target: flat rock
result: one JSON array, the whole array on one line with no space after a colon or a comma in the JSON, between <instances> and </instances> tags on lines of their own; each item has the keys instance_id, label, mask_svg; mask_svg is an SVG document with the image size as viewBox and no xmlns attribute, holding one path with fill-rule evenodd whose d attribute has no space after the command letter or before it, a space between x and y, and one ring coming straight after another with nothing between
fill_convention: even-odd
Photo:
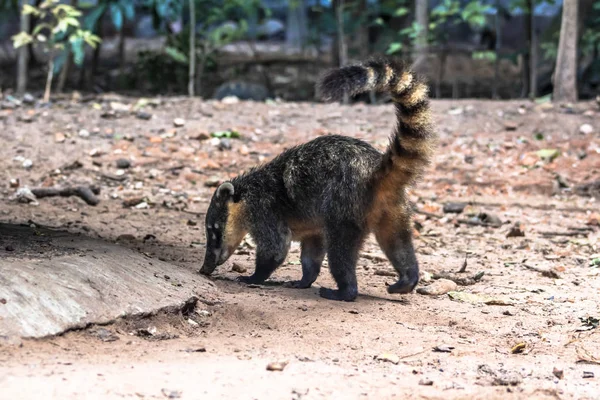
<instances>
[{"instance_id":1,"label":"flat rock","mask_svg":"<svg viewBox=\"0 0 600 400\"><path fill-rule=\"evenodd\" d=\"M218 301L218 291L210 281L190 270L151 258L122 246L74 234L36 227L0 224L0 324L0 338L8 339L17 337L34 338L56 335L71 329L81 328L91 324L104 324L125 316L150 313L165 309L177 310L200 298L209 301ZM164 279L165 274L169 276L169 280Z\"/></svg>"}]
</instances>

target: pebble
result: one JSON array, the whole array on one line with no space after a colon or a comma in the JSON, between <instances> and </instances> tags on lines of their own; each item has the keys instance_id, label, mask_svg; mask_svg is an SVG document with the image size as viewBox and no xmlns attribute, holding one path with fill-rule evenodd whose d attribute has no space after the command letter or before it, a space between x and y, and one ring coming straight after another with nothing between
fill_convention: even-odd
<instances>
[{"instance_id":1,"label":"pebble","mask_svg":"<svg viewBox=\"0 0 600 400\"><path fill-rule=\"evenodd\" d=\"M22 164L23 168L28 169L30 169L33 165L33 164L32 160L28 159L25 159Z\"/></svg>"},{"instance_id":2,"label":"pebble","mask_svg":"<svg viewBox=\"0 0 600 400\"><path fill-rule=\"evenodd\" d=\"M586 135L590 134L594 132L594 129L592 125L588 124L584 124L580 126L579 131L582 134Z\"/></svg>"},{"instance_id":3,"label":"pebble","mask_svg":"<svg viewBox=\"0 0 600 400\"><path fill-rule=\"evenodd\" d=\"M35 103L35 99L34 96L29 93L26 93L23 95L22 102L25 104L31 105Z\"/></svg>"},{"instance_id":4,"label":"pebble","mask_svg":"<svg viewBox=\"0 0 600 400\"><path fill-rule=\"evenodd\" d=\"M62 143L66 140L66 136L61 132L56 132L54 136L56 144L57 143Z\"/></svg>"},{"instance_id":5,"label":"pebble","mask_svg":"<svg viewBox=\"0 0 600 400\"><path fill-rule=\"evenodd\" d=\"M24 203L35 203L37 200L36 196L33 194L29 188L24 187L18 189L15 195L15 197L19 202Z\"/></svg>"},{"instance_id":6,"label":"pebble","mask_svg":"<svg viewBox=\"0 0 600 400\"><path fill-rule=\"evenodd\" d=\"M427 286L417 288L417 293L424 295L436 296L437 295L442 295L457 289L457 284L453 281L446 279L439 279Z\"/></svg>"},{"instance_id":7,"label":"pebble","mask_svg":"<svg viewBox=\"0 0 600 400\"><path fill-rule=\"evenodd\" d=\"M443 344L435 346L433 350L436 352L450 353L455 347Z\"/></svg>"},{"instance_id":8,"label":"pebble","mask_svg":"<svg viewBox=\"0 0 600 400\"><path fill-rule=\"evenodd\" d=\"M450 203L445 203L443 206L443 212L446 213L452 213L459 214L463 212L467 204L465 203L460 203L448 202Z\"/></svg>"},{"instance_id":9,"label":"pebble","mask_svg":"<svg viewBox=\"0 0 600 400\"><path fill-rule=\"evenodd\" d=\"M100 149L94 148L89 153L90 157L98 157L102 155L103 153Z\"/></svg>"},{"instance_id":10,"label":"pebble","mask_svg":"<svg viewBox=\"0 0 600 400\"><path fill-rule=\"evenodd\" d=\"M249 150L247 146L246 145L242 145L239 150L239 153L244 156L249 154Z\"/></svg>"},{"instance_id":11,"label":"pebble","mask_svg":"<svg viewBox=\"0 0 600 400\"><path fill-rule=\"evenodd\" d=\"M269 371L282 371L284 370L288 363L289 362L272 362L268 364L266 368Z\"/></svg>"},{"instance_id":12,"label":"pebble","mask_svg":"<svg viewBox=\"0 0 600 400\"><path fill-rule=\"evenodd\" d=\"M218 138L211 138L210 143L211 145L217 147L215 146L219 146L220 142L220 139Z\"/></svg>"},{"instance_id":13,"label":"pebble","mask_svg":"<svg viewBox=\"0 0 600 400\"><path fill-rule=\"evenodd\" d=\"M209 187L217 187L219 184L221 180L218 176L212 176L208 178L207 178L204 183L204 186Z\"/></svg>"},{"instance_id":14,"label":"pebble","mask_svg":"<svg viewBox=\"0 0 600 400\"><path fill-rule=\"evenodd\" d=\"M116 164L117 168L122 169L126 169L130 167L131 165L131 164L130 160L123 158L119 158L121 159L116 160Z\"/></svg>"},{"instance_id":15,"label":"pebble","mask_svg":"<svg viewBox=\"0 0 600 400\"><path fill-rule=\"evenodd\" d=\"M236 104L240 102L239 98L236 96L225 96L221 101L222 104Z\"/></svg>"},{"instance_id":16,"label":"pebble","mask_svg":"<svg viewBox=\"0 0 600 400\"><path fill-rule=\"evenodd\" d=\"M123 203L122 203L124 207L132 207L144 202L144 197L131 197L133 198L128 198L123 200Z\"/></svg>"},{"instance_id":17,"label":"pebble","mask_svg":"<svg viewBox=\"0 0 600 400\"><path fill-rule=\"evenodd\" d=\"M418 384L424 386L431 386L433 385L433 381L432 380L427 378L424 378L420 380Z\"/></svg>"},{"instance_id":18,"label":"pebble","mask_svg":"<svg viewBox=\"0 0 600 400\"><path fill-rule=\"evenodd\" d=\"M10 188L18 188L20 185L20 180L17 178L12 178L11 180L10 178L9 184Z\"/></svg>"},{"instance_id":19,"label":"pebble","mask_svg":"<svg viewBox=\"0 0 600 400\"><path fill-rule=\"evenodd\" d=\"M185 124L185 120L182 118L175 118L173 121L173 125L176 127L183 127Z\"/></svg>"},{"instance_id":20,"label":"pebble","mask_svg":"<svg viewBox=\"0 0 600 400\"><path fill-rule=\"evenodd\" d=\"M152 114L147 112L141 111L140 111L136 113L136 118L143 120L149 120L152 118Z\"/></svg>"},{"instance_id":21,"label":"pebble","mask_svg":"<svg viewBox=\"0 0 600 400\"><path fill-rule=\"evenodd\" d=\"M89 131L85 129L80 129L78 133L78 136L82 138L86 138L90 136L90 132Z\"/></svg>"},{"instance_id":22,"label":"pebble","mask_svg":"<svg viewBox=\"0 0 600 400\"><path fill-rule=\"evenodd\" d=\"M226 138L222 138L219 140L219 144L218 146L219 150L230 150L232 147L230 139Z\"/></svg>"},{"instance_id":23,"label":"pebble","mask_svg":"<svg viewBox=\"0 0 600 400\"><path fill-rule=\"evenodd\" d=\"M595 376L593 372L589 371L584 371L582 377L585 379L594 378L594 376Z\"/></svg>"},{"instance_id":24,"label":"pebble","mask_svg":"<svg viewBox=\"0 0 600 400\"><path fill-rule=\"evenodd\" d=\"M564 371L561 369L559 369L555 367L553 369L553 375L559 379L563 379L564 375Z\"/></svg>"},{"instance_id":25,"label":"pebble","mask_svg":"<svg viewBox=\"0 0 600 400\"><path fill-rule=\"evenodd\" d=\"M244 273L247 272L247 268L237 263L233 263L232 270L234 272L240 273Z\"/></svg>"}]
</instances>

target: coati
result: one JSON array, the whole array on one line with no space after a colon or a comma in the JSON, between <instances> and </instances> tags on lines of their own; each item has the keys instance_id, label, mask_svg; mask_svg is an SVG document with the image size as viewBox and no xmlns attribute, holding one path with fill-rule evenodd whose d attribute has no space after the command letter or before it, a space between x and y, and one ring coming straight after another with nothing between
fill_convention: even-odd
<instances>
[{"instance_id":1,"label":"coati","mask_svg":"<svg viewBox=\"0 0 600 400\"><path fill-rule=\"evenodd\" d=\"M325 101L339 99L346 93L350 96L370 90L389 92L394 102L397 117L396 126L387 149L383 154L364 141L339 135L323 136L285 151L271 161L220 185L215 191L206 215L207 250L200 273L208 275L229 258L248 232L256 243L256 266L253 275L238 278L244 283L262 283L284 262L292 239L301 242L302 279L291 284L298 288L309 288L318 277L324 256L328 255L330 269L338 289L320 288L320 295L326 299L352 301L358 296L356 265L364 239L371 231L399 275L398 281L388 287L388 293L410 293L418 283L419 269L412 242L411 211L405 189L420 176L428 164L435 146L436 136L431 120L427 85L406 68L403 63L384 59L374 59L361 64L331 70L322 77L316 90Z\"/></svg>"}]
</instances>

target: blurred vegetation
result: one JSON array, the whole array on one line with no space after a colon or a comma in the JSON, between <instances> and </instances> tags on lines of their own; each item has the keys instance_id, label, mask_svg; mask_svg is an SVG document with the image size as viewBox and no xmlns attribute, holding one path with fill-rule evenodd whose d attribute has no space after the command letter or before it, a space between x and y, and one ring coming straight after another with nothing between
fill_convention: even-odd
<instances>
[{"instance_id":1,"label":"blurred vegetation","mask_svg":"<svg viewBox=\"0 0 600 400\"><path fill-rule=\"evenodd\" d=\"M192 85L196 93L206 94L203 80L207 72L214 71L219 66L219 51L229 44L239 41L247 42L251 48L266 34L257 31L257 27L275 15L280 21L286 10L304 7L309 19L303 22L306 33L302 38L303 46L321 49L328 44L339 46L335 2L314 0L265 1L261 0L98 0L92 4L83 0L70 0L69 4L55 0L0 0L0 10L5 14L29 13L33 18L30 31L20 33L13 38L15 47L36 45L45 47L50 59L47 66L55 74L68 67L70 60L80 67L85 63L91 64L81 69L80 87L94 87L103 36L111 30L119 35L118 45L119 87L126 89L140 81L147 82L149 90L160 91L170 84L179 93ZM499 59L510 59L516 64L518 57L523 57L526 79L537 79L537 63L556 63L560 30L560 14L545 32L536 31L535 27L527 24L523 47L513 52L504 51L499 43L503 21L516 14L532 16L530 6L561 4L559 0L429 0L347 0L342 3L344 41L350 44L347 58L356 59L375 53L384 53L405 58L414 58L418 41L424 37L427 52L442 58L446 56L451 35L459 26L467 26L474 32L484 32L492 38L489 43L470 48L471 58L494 64L497 72ZM584 10L580 24L579 59L592 60L582 64L581 74L592 72L600 73L599 59L600 35L600 0L591 0L592 8ZM165 39L161 50L140 51L136 62L128 72L125 63L126 24L133 24L142 15L151 15L153 28ZM426 27L416 20L415 7L417 3L425 3L429 11ZM96 48L91 57L85 57L84 48L86 44ZM537 96L536 85L522 95ZM533 54L536 44L542 50L540 55ZM290 35L288 19L285 25L286 35ZM333 60L337 63L338 54L333 50ZM301 14L287 12L288 17ZM190 18L191 8L195 18Z\"/></svg>"}]
</instances>

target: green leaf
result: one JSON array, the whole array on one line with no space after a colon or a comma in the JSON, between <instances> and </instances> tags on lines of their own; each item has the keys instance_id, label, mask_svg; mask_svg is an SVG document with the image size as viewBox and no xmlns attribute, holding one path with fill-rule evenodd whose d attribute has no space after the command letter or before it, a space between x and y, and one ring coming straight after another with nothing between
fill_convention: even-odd
<instances>
[{"instance_id":1,"label":"green leaf","mask_svg":"<svg viewBox=\"0 0 600 400\"><path fill-rule=\"evenodd\" d=\"M129 0L121 0L120 4L126 19L131 22L135 17L135 5L133 1Z\"/></svg>"},{"instance_id":2,"label":"green leaf","mask_svg":"<svg viewBox=\"0 0 600 400\"><path fill-rule=\"evenodd\" d=\"M386 54L390 55L398 52L401 51L403 47L402 43L398 42L395 42L391 43L386 51Z\"/></svg>"},{"instance_id":3,"label":"green leaf","mask_svg":"<svg viewBox=\"0 0 600 400\"><path fill-rule=\"evenodd\" d=\"M33 40L34 40L32 36L25 32L20 32L20 33L13 36L12 37L13 44L14 48L18 48L33 42Z\"/></svg>"},{"instance_id":4,"label":"green leaf","mask_svg":"<svg viewBox=\"0 0 600 400\"><path fill-rule=\"evenodd\" d=\"M551 101L551 94L548 94L548 95L536 98L535 101L535 103L540 104L547 103Z\"/></svg>"},{"instance_id":5,"label":"green leaf","mask_svg":"<svg viewBox=\"0 0 600 400\"><path fill-rule=\"evenodd\" d=\"M25 15L33 15L37 17L41 16L42 12L36 8L30 5L26 4L24 6L23 4L22 13Z\"/></svg>"},{"instance_id":6,"label":"green leaf","mask_svg":"<svg viewBox=\"0 0 600 400\"><path fill-rule=\"evenodd\" d=\"M81 66L83 63L85 56L84 46L85 42L83 37L80 32L80 35L75 35L70 38L69 41L71 45L71 50L73 53L73 59L76 65Z\"/></svg>"},{"instance_id":7,"label":"green leaf","mask_svg":"<svg viewBox=\"0 0 600 400\"><path fill-rule=\"evenodd\" d=\"M100 4L95 8L87 15L84 17L82 27L86 30L91 31L95 30L97 23L106 10L107 4Z\"/></svg>"},{"instance_id":8,"label":"green leaf","mask_svg":"<svg viewBox=\"0 0 600 400\"><path fill-rule=\"evenodd\" d=\"M409 9L406 7L398 7L394 12L393 16L398 17L400 17L408 14L409 13Z\"/></svg>"},{"instance_id":9,"label":"green leaf","mask_svg":"<svg viewBox=\"0 0 600 400\"><path fill-rule=\"evenodd\" d=\"M185 53L176 48L171 46L167 46L165 49L165 53L169 56L175 61L183 64L187 64L189 62L188 57Z\"/></svg>"},{"instance_id":10,"label":"green leaf","mask_svg":"<svg viewBox=\"0 0 600 400\"><path fill-rule=\"evenodd\" d=\"M591 260L589 264L591 268L592 267L600 267L600 258L595 258Z\"/></svg>"},{"instance_id":11,"label":"green leaf","mask_svg":"<svg viewBox=\"0 0 600 400\"><path fill-rule=\"evenodd\" d=\"M536 155L541 159L546 160L550 162L556 158L560 155L560 151L557 149L541 149L536 152Z\"/></svg>"},{"instance_id":12,"label":"green leaf","mask_svg":"<svg viewBox=\"0 0 600 400\"><path fill-rule=\"evenodd\" d=\"M384 24L383 18L379 17L377 18L373 21L373 25L378 26L383 26Z\"/></svg>"},{"instance_id":13,"label":"green leaf","mask_svg":"<svg viewBox=\"0 0 600 400\"><path fill-rule=\"evenodd\" d=\"M212 132L209 136L216 138L224 138L237 139L241 138L241 137L240 133L234 130L228 130L226 131L222 131Z\"/></svg>"},{"instance_id":14,"label":"green leaf","mask_svg":"<svg viewBox=\"0 0 600 400\"><path fill-rule=\"evenodd\" d=\"M123 23L123 14L119 5L120 4L112 3L110 6L110 10L112 22L115 29L119 31L122 29Z\"/></svg>"},{"instance_id":15,"label":"green leaf","mask_svg":"<svg viewBox=\"0 0 600 400\"><path fill-rule=\"evenodd\" d=\"M69 49L65 49L59 54L54 58L54 67L53 72L54 74L58 74L62 69L68 57L70 52Z\"/></svg>"}]
</instances>

